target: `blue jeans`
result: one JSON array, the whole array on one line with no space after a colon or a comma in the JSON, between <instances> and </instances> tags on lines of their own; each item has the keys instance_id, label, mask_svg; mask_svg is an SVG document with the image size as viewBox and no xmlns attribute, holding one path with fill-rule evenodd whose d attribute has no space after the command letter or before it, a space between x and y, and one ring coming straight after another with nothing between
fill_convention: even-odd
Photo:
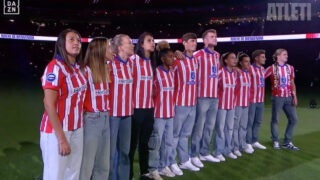
<instances>
[{"instance_id":1,"label":"blue jeans","mask_svg":"<svg viewBox=\"0 0 320 180\"><path fill-rule=\"evenodd\" d=\"M111 180L115 177L119 180L128 180L129 178L130 165L129 154L130 147L131 127L131 116L127 116L123 117L110 117L110 167L109 180ZM117 160L117 169L114 170L114 167L113 167L115 155L116 149L118 153Z\"/></svg>"},{"instance_id":2,"label":"blue jeans","mask_svg":"<svg viewBox=\"0 0 320 180\"><path fill-rule=\"evenodd\" d=\"M280 116L281 110L282 108L288 120L288 123L286 128L284 141L283 144L287 144L291 142L292 140L293 132L295 127L298 120L297 114L296 113L296 109L292 102L293 101L292 97L277 97L273 96L272 99L272 110L271 129L272 141L278 141L279 143L278 132L278 124Z\"/></svg>"},{"instance_id":3,"label":"blue jeans","mask_svg":"<svg viewBox=\"0 0 320 180\"><path fill-rule=\"evenodd\" d=\"M258 136L259 132L263 117L264 109L264 103L252 103L249 105L249 109L248 124L247 129L246 140L247 144L252 144L256 142L258 142Z\"/></svg>"},{"instance_id":4,"label":"blue jeans","mask_svg":"<svg viewBox=\"0 0 320 180\"><path fill-rule=\"evenodd\" d=\"M158 169L160 170L167 166L169 166L169 155L172 151L173 131L173 118L155 118L152 134L151 134L148 145L149 149L149 172L151 172Z\"/></svg>"},{"instance_id":5,"label":"blue jeans","mask_svg":"<svg viewBox=\"0 0 320 180\"><path fill-rule=\"evenodd\" d=\"M175 115L173 125L173 141L172 152L169 157L170 164L172 164L176 163L175 157L176 158L177 151L178 149L180 163L183 163L189 160L188 145L188 137L191 135L193 126L195 121L196 107L197 106L176 106L175 109Z\"/></svg>"},{"instance_id":6,"label":"blue jeans","mask_svg":"<svg viewBox=\"0 0 320 180\"><path fill-rule=\"evenodd\" d=\"M214 127L215 127L216 118L218 109L218 105L219 99L215 98L198 98L197 101L197 105L196 118L191 138L191 157L195 157L199 155L200 154L204 156L210 154L210 144Z\"/></svg>"},{"instance_id":7,"label":"blue jeans","mask_svg":"<svg viewBox=\"0 0 320 180\"><path fill-rule=\"evenodd\" d=\"M227 110L221 109L219 109L217 115L217 119L215 132L214 145L214 150L215 148L214 155L217 156L222 154L226 155L230 153L232 149L231 145L232 135L234 123L234 109Z\"/></svg>"},{"instance_id":8,"label":"blue jeans","mask_svg":"<svg viewBox=\"0 0 320 180\"><path fill-rule=\"evenodd\" d=\"M88 112L84 112L84 141L83 152L82 163L81 167L80 180L95 179L108 179L109 174L110 152L110 137L109 116L109 112L98 112L94 113Z\"/></svg>"},{"instance_id":9,"label":"blue jeans","mask_svg":"<svg viewBox=\"0 0 320 180\"><path fill-rule=\"evenodd\" d=\"M246 136L248 120L248 111L249 107L244 107L237 106L235 109L234 123L233 136L232 141L233 151L242 150L246 149L247 148L246 141Z\"/></svg>"}]
</instances>

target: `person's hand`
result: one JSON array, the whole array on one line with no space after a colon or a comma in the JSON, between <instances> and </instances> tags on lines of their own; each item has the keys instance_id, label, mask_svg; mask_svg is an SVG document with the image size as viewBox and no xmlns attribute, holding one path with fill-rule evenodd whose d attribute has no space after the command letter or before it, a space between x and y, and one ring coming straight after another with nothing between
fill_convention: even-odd
<instances>
[{"instance_id":1,"label":"person's hand","mask_svg":"<svg viewBox=\"0 0 320 180\"><path fill-rule=\"evenodd\" d=\"M69 155L71 151L70 145L66 138L65 137L60 140L59 141L59 154L63 156Z\"/></svg>"},{"instance_id":2,"label":"person's hand","mask_svg":"<svg viewBox=\"0 0 320 180\"><path fill-rule=\"evenodd\" d=\"M298 105L298 100L296 95L294 95L293 98L293 105L296 106Z\"/></svg>"},{"instance_id":3,"label":"person's hand","mask_svg":"<svg viewBox=\"0 0 320 180\"><path fill-rule=\"evenodd\" d=\"M175 54L175 55L179 60L183 60L184 58L184 56L182 52L178 50L176 50L174 54Z\"/></svg>"}]
</instances>

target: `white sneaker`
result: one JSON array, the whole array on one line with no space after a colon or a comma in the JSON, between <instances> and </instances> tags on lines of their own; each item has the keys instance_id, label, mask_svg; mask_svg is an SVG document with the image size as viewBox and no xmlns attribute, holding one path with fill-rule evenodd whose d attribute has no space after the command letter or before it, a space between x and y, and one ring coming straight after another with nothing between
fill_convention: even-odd
<instances>
[{"instance_id":1,"label":"white sneaker","mask_svg":"<svg viewBox=\"0 0 320 180\"><path fill-rule=\"evenodd\" d=\"M152 172L151 171L148 175L148 178L155 180L163 180L159 174L160 173L156 170Z\"/></svg>"},{"instance_id":2,"label":"white sneaker","mask_svg":"<svg viewBox=\"0 0 320 180\"><path fill-rule=\"evenodd\" d=\"M192 164L190 160L190 159L184 163L180 164L180 168L183 169L194 171L199 171L200 169Z\"/></svg>"},{"instance_id":3,"label":"white sneaker","mask_svg":"<svg viewBox=\"0 0 320 180\"><path fill-rule=\"evenodd\" d=\"M217 158L216 158L209 154L210 155L202 156L200 154L200 160L204 161L215 162L219 162L221 161Z\"/></svg>"},{"instance_id":4,"label":"white sneaker","mask_svg":"<svg viewBox=\"0 0 320 180\"><path fill-rule=\"evenodd\" d=\"M251 154L255 151L254 150L249 148L248 146L245 150L244 148L244 152L246 152L247 154Z\"/></svg>"},{"instance_id":5,"label":"white sneaker","mask_svg":"<svg viewBox=\"0 0 320 180\"><path fill-rule=\"evenodd\" d=\"M170 177L175 177L175 174L171 171L169 167L168 166L164 168L159 172L160 175Z\"/></svg>"},{"instance_id":6,"label":"white sneaker","mask_svg":"<svg viewBox=\"0 0 320 180\"><path fill-rule=\"evenodd\" d=\"M177 163L170 165L170 168L173 173L178 176L182 176L183 174L182 170L181 170L177 164Z\"/></svg>"},{"instance_id":7,"label":"white sneaker","mask_svg":"<svg viewBox=\"0 0 320 180\"><path fill-rule=\"evenodd\" d=\"M254 150L251 144L247 144L247 148L250 149L254 151Z\"/></svg>"},{"instance_id":8,"label":"white sneaker","mask_svg":"<svg viewBox=\"0 0 320 180\"><path fill-rule=\"evenodd\" d=\"M220 162L226 161L223 155L221 154L215 157L216 158L220 160Z\"/></svg>"},{"instance_id":9,"label":"white sneaker","mask_svg":"<svg viewBox=\"0 0 320 180\"><path fill-rule=\"evenodd\" d=\"M232 152L228 154L227 157L231 158L232 159L237 159L237 158L236 154L235 156Z\"/></svg>"},{"instance_id":10,"label":"white sneaker","mask_svg":"<svg viewBox=\"0 0 320 180\"><path fill-rule=\"evenodd\" d=\"M200 168L203 168L205 166L203 164L198 157L195 157L191 158L191 160L192 164Z\"/></svg>"},{"instance_id":11,"label":"white sneaker","mask_svg":"<svg viewBox=\"0 0 320 180\"><path fill-rule=\"evenodd\" d=\"M242 155L240 151L238 150L237 150L233 152L235 153L234 154L239 157L243 156Z\"/></svg>"},{"instance_id":12,"label":"white sneaker","mask_svg":"<svg viewBox=\"0 0 320 180\"><path fill-rule=\"evenodd\" d=\"M251 145L255 148L256 148L264 150L267 148L258 142L256 142Z\"/></svg>"}]
</instances>

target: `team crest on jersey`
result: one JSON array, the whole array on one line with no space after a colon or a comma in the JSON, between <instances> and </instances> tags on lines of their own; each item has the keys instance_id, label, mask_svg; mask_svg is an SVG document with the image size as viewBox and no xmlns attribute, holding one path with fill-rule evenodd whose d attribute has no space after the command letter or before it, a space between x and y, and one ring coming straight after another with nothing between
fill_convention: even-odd
<instances>
[{"instance_id":1,"label":"team crest on jersey","mask_svg":"<svg viewBox=\"0 0 320 180\"><path fill-rule=\"evenodd\" d=\"M191 79L194 80L195 78L195 72L193 70L190 74Z\"/></svg>"},{"instance_id":2,"label":"team crest on jersey","mask_svg":"<svg viewBox=\"0 0 320 180\"><path fill-rule=\"evenodd\" d=\"M217 76L217 66L215 65L214 64L211 68L211 75L208 76L211 78L216 78Z\"/></svg>"},{"instance_id":3,"label":"team crest on jersey","mask_svg":"<svg viewBox=\"0 0 320 180\"><path fill-rule=\"evenodd\" d=\"M48 74L46 79L48 80L46 81L52 82L56 79L56 75L54 73L50 73Z\"/></svg>"},{"instance_id":4,"label":"team crest on jersey","mask_svg":"<svg viewBox=\"0 0 320 180\"><path fill-rule=\"evenodd\" d=\"M260 77L259 79L260 83L259 82L259 87L264 87L264 82L265 84L264 80L264 77Z\"/></svg>"}]
</instances>

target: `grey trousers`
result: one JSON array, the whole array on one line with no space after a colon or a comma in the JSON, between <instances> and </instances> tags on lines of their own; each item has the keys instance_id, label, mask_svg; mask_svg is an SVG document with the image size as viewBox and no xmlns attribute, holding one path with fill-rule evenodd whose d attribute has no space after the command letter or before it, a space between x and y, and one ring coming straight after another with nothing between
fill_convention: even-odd
<instances>
[{"instance_id":1,"label":"grey trousers","mask_svg":"<svg viewBox=\"0 0 320 180\"><path fill-rule=\"evenodd\" d=\"M232 143L233 151L242 150L246 149L246 137L248 121L248 113L249 107L245 107L237 106L235 108L234 125Z\"/></svg>"},{"instance_id":2,"label":"grey trousers","mask_svg":"<svg viewBox=\"0 0 320 180\"><path fill-rule=\"evenodd\" d=\"M109 174L110 162L110 135L109 116L109 112L100 112L94 113L86 112L84 115L84 120L85 124L84 127L84 131L83 158L81 167L80 180L86 180L91 179L93 180L108 179Z\"/></svg>"}]
</instances>

